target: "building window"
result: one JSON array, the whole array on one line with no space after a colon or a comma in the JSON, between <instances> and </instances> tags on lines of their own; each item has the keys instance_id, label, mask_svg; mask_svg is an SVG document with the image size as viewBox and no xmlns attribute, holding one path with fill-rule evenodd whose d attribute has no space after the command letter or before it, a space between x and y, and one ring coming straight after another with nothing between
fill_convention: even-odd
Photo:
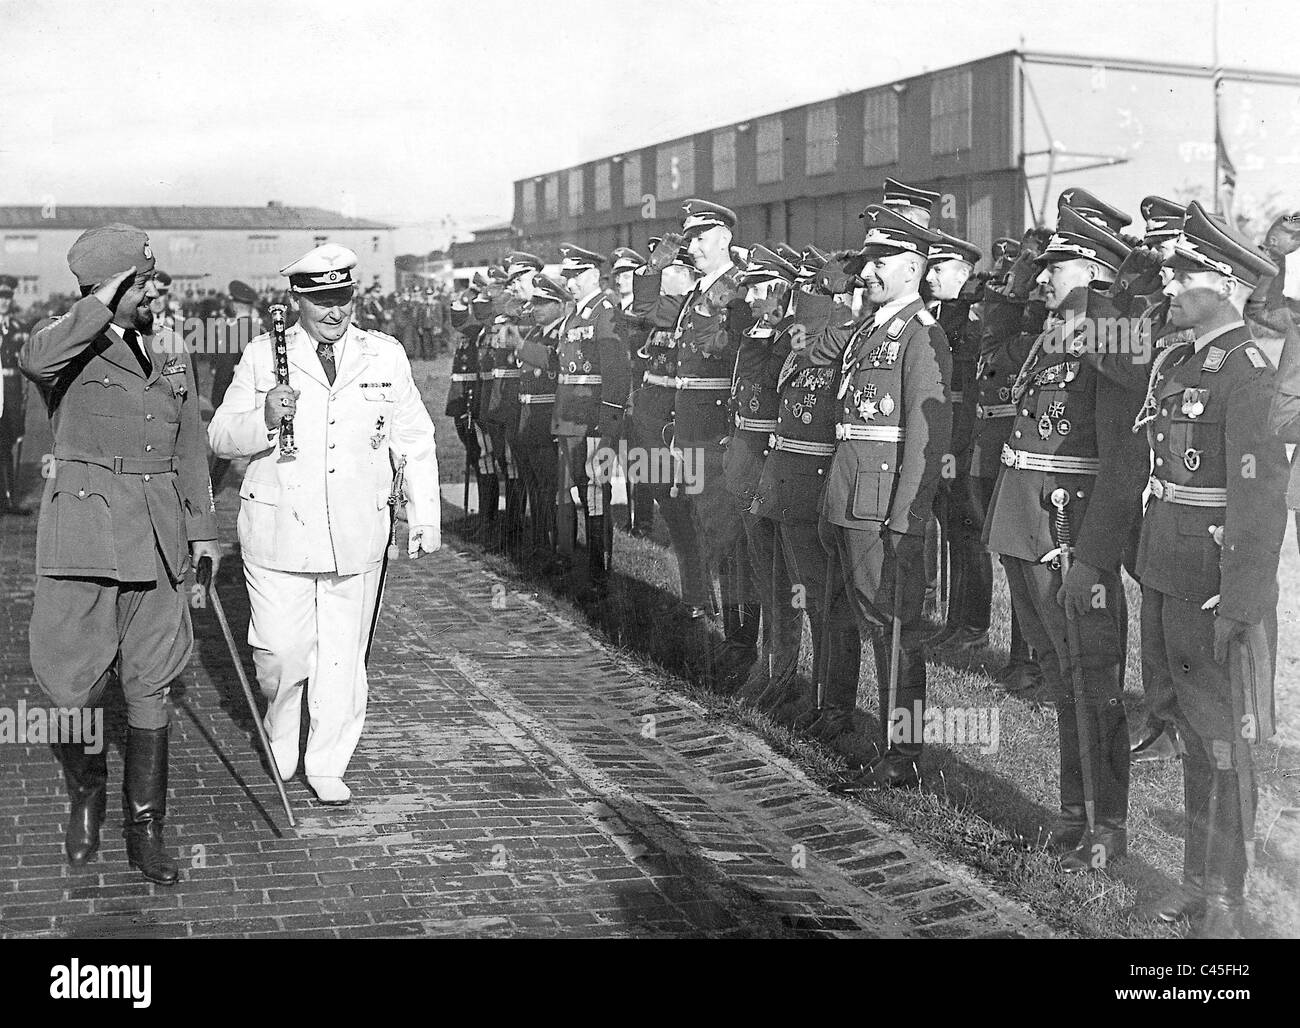
<instances>
[{"instance_id":1,"label":"building window","mask_svg":"<svg viewBox=\"0 0 1300 1028\"><path fill-rule=\"evenodd\" d=\"M610 167L607 161L596 165L594 179L595 211L608 211L611 207L611 190Z\"/></svg>"},{"instance_id":2,"label":"building window","mask_svg":"<svg viewBox=\"0 0 1300 1028\"><path fill-rule=\"evenodd\" d=\"M691 195L694 191L694 146L691 140L685 141L658 147L656 167L656 196L660 200Z\"/></svg>"},{"instance_id":3,"label":"building window","mask_svg":"<svg viewBox=\"0 0 1300 1028\"><path fill-rule=\"evenodd\" d=\"M22 235L5 235L4 240L4 253L8 255L29 254L35 254L39 252L39 240L36 234L24 234Z\"/></svg>"},{"instance_id":4,"label":"building window","mask_svg":"<svg viewBox=\"0 0 1300 1028\"><path fill-rule=\"evenodd\" d=\"M783 162L784 133L782 119L779 114L760 119L757 124L756 151L756 177L759 184L771 183L781 181L784 175Z\"/></svg>"},{"instance_id":5,"label":"building window","mask_svg":"<svg viewBox=\"0 0 1300 1028\"><path fill-rule=\"evenodd\" d=\"M723 191L733 189L736 183L736 130L732 128L718 131L713 134L713 191Z\"/></svg>"},{"instance_id":6,"label":"building window","mask_svg":"<svg viewBox=\"0 0 1300 1028\"><path fill-rule=\"evenodd\" d=\"M15 295L21 298L32 299L36 298L39 294L39 276L18 276L19 280Z\"/></svg>"},{"instance_id":7,"label":"building window","mask_svg":"<svg viewBox=\"0 0 1300 1028\"><path fill-rule=\"evenodd\" d=\"M582 169L571 169L568 174L568 202L567 209L569 217L576 217L584 214L584 175Z\"/></svg>"},{"instance_id":8,"label":"building window","mask_svg":"<svg viewBox=\"0 0 1300 1028\"><path fill-rule=\"evenodd\" d=\"M200 246L198 236L176 235L168 239L169 254L174 258L189 256L195 254Z\"/></svg>"},{"instance_id":9,"label":"building window","mask_svg":"<svg viewBox=\"0 0 1300 1028\"><path fill-rule=\"evenodd\" d=\"M559 218L558 195L558 174L552 174L545 178L543 184L543 220L551 221Z\"/></svg>"},{"instance_id":10,"label":"building window","mask_svg":"<svg viewBox=\"0 0 1300 1028\"><path fill-rule=\"evenodd\" d=\"M523 223L533 223L537 220L536 187L535 181L530 180L522 182L521 201L521 215Z\"/></svg>"},{"instance_id":11,"label":"building window","mask_svg":"<svg viewBox=\"0 0 1300 1028\"><path fill-rule=\"evenodd\" d=\"M834 172L836 163L838 138L836 102L832 100L808 108L806 118L806 174L810 176Z\"/></svg>"},{"instance_id":12,"label":"building window","mask_svg":"<svg viewBox=\"0 0 1300 1028\"><path fill-rule=\"evenodd\" d=\"M931 154L952 154L971 147L971 73L969 69L959 69L954 71L935 76L931 86Z\"/></svg>"},{"instance_id":13,"label":"building window","mask_svg":"<svg viewBox=\"0 0 1300 1028\"><path fill-rule=\"evenodd\" d=\"M279 237L276 235L254 234L248 236L249 250L250 254L255 255L272 254L277 252Z\"/></svg>"},{"instance_id":14,"label":"building window","mask_svg":"<svg viewBox=\"0 0 1300 1028\"><path fill-rule=\"evenodd\" d=\"M642 157L640 153L626 156L623 161L623 202L626 207L639 207L642 202Z\"/></svg>"},{"instance_id":15,"label":"building window","mask_svg":"<svg viewBox=\"0 0 1300 1028\"><path fill-rule=\"evenodd\" d=\"M899 114L898 97L891 89L868 94L864 97L863 134L863 164L868 167L896 163L898 159Z\"/></svg>"}]
</instances>

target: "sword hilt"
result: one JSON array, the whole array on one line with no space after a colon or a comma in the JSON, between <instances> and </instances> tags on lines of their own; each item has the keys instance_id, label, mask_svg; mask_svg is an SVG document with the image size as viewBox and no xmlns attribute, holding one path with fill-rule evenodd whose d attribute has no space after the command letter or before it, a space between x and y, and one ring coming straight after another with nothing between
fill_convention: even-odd
<instances>
[{"instance_id":1,"label":"sword hilt","mask_svg":"<svg viewBox=\"0 0 1300 1028\"><path fill-rule=\"evenodd\" d=\"M1050 501L1055 510L1054 522L1058 547L1053 553L1057 555L1063 575L1069 569L1071 558L1071 544L1069 520L1066 511L1070 499L1068 490L1061 488L1056 488L1050 495Z\"/></svg>"}]
</instances>

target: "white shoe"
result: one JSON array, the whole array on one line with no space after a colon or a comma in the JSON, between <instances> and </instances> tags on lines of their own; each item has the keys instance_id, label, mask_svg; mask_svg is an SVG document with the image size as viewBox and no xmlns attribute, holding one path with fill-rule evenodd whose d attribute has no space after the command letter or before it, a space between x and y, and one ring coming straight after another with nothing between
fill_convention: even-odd
<instances>
[{"instance_id":1,"label":"white shoe","mask_svg":"<svg viewBox=\"0 0 1300 1028\"><path fill-rule=\"evenodd\" d=\"M348 803L351 797L350 790L340 777L325 777L307 775L307 781L321 803L329 805L340 805Z\"/></svg>"}]
</instances>

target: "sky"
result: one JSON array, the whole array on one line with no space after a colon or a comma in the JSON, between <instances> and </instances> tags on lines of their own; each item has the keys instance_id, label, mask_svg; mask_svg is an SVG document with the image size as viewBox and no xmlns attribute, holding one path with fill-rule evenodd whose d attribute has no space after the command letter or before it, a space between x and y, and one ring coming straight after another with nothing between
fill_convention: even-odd
<instances>
[{"instance_id":1,"label":"sky","mask_svg":"<svg viewBox=\"0 0 1300 1028\"><path fill-rule=\"evenodd\" d=\"M421 252L482 225L511 218L513 180L1012 48L1211 63L1214 0L855 0L546 0L539 2L412 0L171 0L166 1L0 0L0 204L296 205L324 207L395 224L397 252ZM1291 71L1300 24L1296 0L1223 0L1218 46L1224 65Z\"/></svg>"}]
</instances>

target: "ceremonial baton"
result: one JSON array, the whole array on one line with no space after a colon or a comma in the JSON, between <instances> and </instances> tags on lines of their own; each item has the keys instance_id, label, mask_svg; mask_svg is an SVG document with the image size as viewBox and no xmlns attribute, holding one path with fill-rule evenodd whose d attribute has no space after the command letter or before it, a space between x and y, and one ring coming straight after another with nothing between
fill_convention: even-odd
<instances>
[{"instance_id":1,"label":"ceremonial baton","mask_svg":"<svg viewBox=\"0 0 1300 1028\"><path fill-rule=\"evenodd\" d=\"M260 744L291 828L297 825L279 773L278 767L257 708L251 687L242 665L239 653L212 576L212 562L210 557L204 556L199 559L196 569L196 580L210 598L250 710Z\"/></svg>"},{"instance_id":2,"label":"ceremonial baton","mask_svg":"<svg viewBox=\"0 0 1300 1028\"><path fill-rule=\"evenodd\" d=\"M1077 625L1070 616L1068 608L1064 611L1068 650L1071 667L1071 680L1082 775L1087 826L1090 837L1095 828L1095 794L1091 732L1085 730L1085 690L1082 676L1081 649ZM1040 563L1059 560L1063 584L1070 568L1072 555L1070 527L1066 511L1070 494L1063 488L1057 488L1051 493L1050 500L1056 511L1055 519L1057 547L1041 558Z\"/></svg>"}]
</instances>

